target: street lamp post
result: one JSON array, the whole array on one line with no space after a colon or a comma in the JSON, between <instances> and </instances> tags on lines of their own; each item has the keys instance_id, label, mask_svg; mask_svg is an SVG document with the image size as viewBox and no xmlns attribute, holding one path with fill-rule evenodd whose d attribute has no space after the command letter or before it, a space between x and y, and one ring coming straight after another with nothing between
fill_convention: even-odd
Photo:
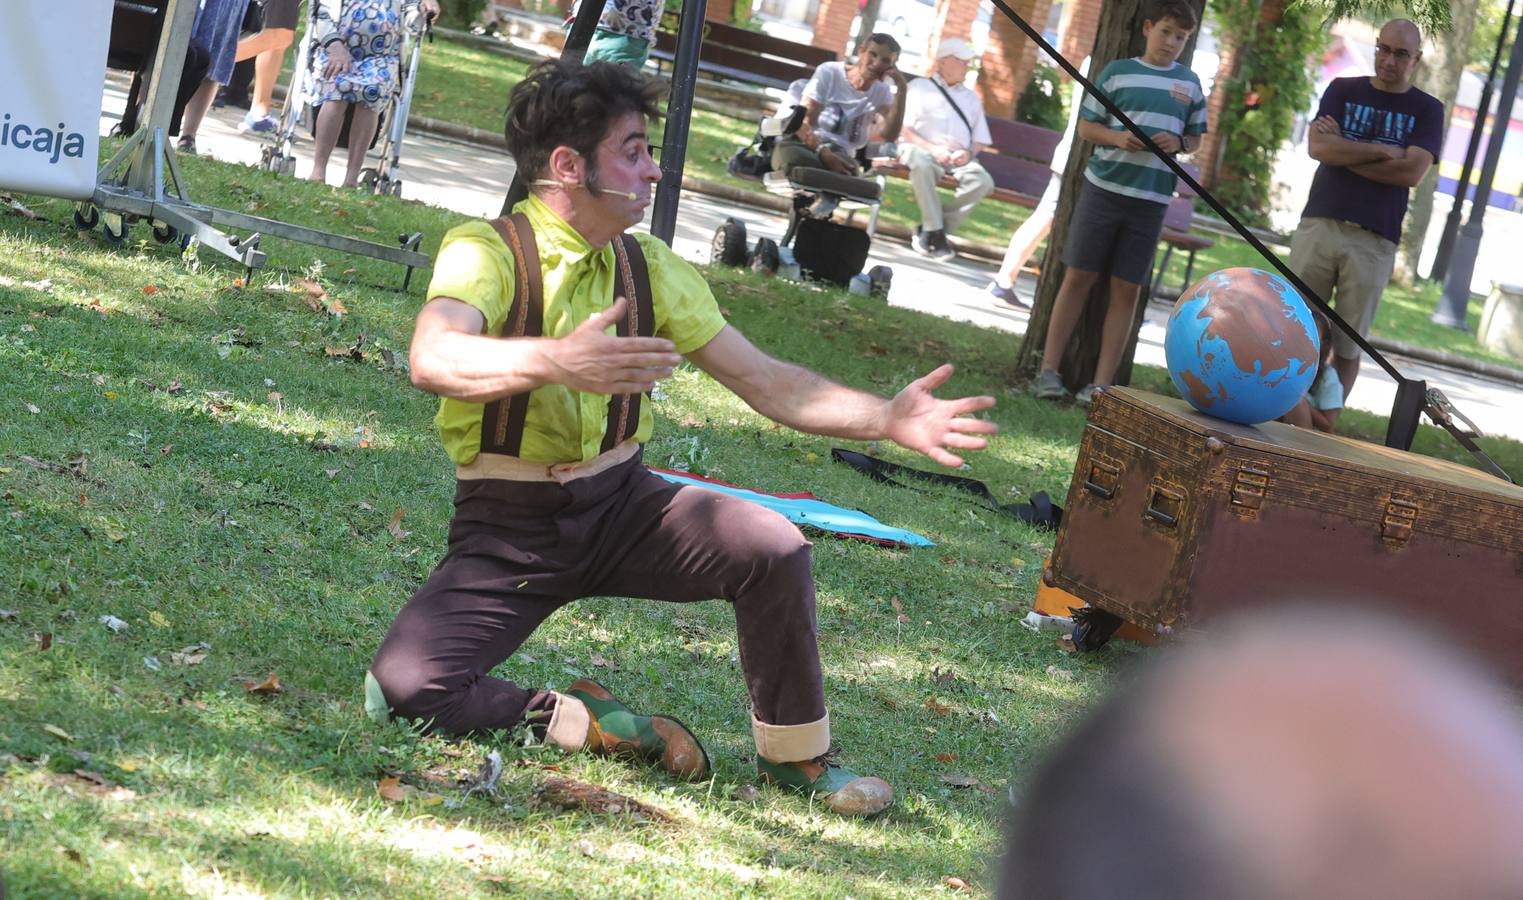
<instances>
[{"instance_id":1,"label":"street lamp post","mask_svg":"<svg viewBox=\"0 0 1523 900\"><path fill-rule=\"evenodd\" d=\"M1467 313L1475 264L1483 232L1482 221L1511 119L1512 110L1523 68L1523 17L1520 17L1520 34L1514 41L1496 113L1493 120L1492 132L1475 197L1471 204L1469 220L1460 230L1454 245L1451 267L1448 271L1442 298L1431 319L1436 323L1462 329L1467 327Z\"/></svg>"},{"instance_id":2,"label":"street lamp post","mask_svg":"<svg viewBox=\"0 0 1523 900\"><path fill-rule=\"evenodd\" d=\"M1509 0L1499 32L1496 46L1477 109L1460 175L1453 196L1453 201L1442 232L1429 275L1430 280L1443 282L1446 276L1454 239L1461 221L1463 202L1469 193L1470 179L1489 111L1498 68L1506 42L1515 0Z\"/></svg>"}]
</instances>

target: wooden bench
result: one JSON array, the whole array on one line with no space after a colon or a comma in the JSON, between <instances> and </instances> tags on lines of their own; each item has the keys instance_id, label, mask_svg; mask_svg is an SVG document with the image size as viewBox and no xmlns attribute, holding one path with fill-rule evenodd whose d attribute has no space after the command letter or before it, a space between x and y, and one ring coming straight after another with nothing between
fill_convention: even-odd
<instances>
[{"instance_id":1,"label":"wooden bench","mask_svg":"<svg viewBox=\"0 0 1523 900\"><path fill-rule=\"evenodd\" d=\"M1034 209L1051 176L1050 166L1062 133L1037 126L1007 119L987 117L992 142L990 149L980 154L978 161L994 177L995 189L990 197ZM887 176L908 177L908 168L897 162L880 162L873 168ZM944 174L939 181L941 187L956 188L956 180Z\"/></svg>"},{"instance_id":2,"label":"wooden bench","mask_svg":"<svg viewBox=\"0 0 1523 900\"><path fill-rule=\"evenodd\" d=\"M818 64L838 60L838 55L828 50L717 22L704 22L699 55L699 71L711 75L785 90L794 80L810 78ZM656 63L659 70L674 60L677 46L678 17L669 11L663 15L650 56Z\"/></svg>"}]
</instances>

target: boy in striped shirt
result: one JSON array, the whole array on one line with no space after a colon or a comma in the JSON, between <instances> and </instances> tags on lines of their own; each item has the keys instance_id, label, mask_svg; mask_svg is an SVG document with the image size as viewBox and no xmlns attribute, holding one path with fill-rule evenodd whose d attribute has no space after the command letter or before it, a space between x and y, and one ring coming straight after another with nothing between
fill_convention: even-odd
<instances>
[{"instance_id":1,"label":"boy in striped shirt","mask_svg":"<svg viewBox=\"0 0 1523 900\"><path fill-rule=\"evenodd\" d=\"M1109 300L1093 382L1073 398L1086 406L1097 388L1111 384L1130 331L1135 305L1148 274L1177 176L1092 96L1086 96L1080 112L1078 136L1097 145L1085 171L1085 180L1061 258L1067 269L1051 315L1035 392L1042 399L1063 400L1069 397L1057 370L1087 299L1103 271L1110 269ZM1141 57L1111 61L1100 74L1096 85L1165 152L1171 154L1192 153L1207 128L1204 94L1197 75L1176 61L1197 24L1192 7L1180 0L1160 0L1141 25L1147 48Z\"/></svg>"}]
</instances>

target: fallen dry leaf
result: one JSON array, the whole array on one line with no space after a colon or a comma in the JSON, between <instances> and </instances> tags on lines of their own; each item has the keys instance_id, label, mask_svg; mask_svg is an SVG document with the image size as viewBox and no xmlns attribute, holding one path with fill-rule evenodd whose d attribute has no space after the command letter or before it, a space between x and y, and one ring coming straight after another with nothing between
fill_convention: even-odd
<instances>
[{"instance_id":1,"label":"fallen dry leaf","mask_svg":"<svg viewBox=\"0 0 1523 900\"><path fill-rule=\"evenodd\" d=\"M945 876L943 879L943 884L955 890L968 892L972 892L973 888L962 878L954 876Z\"/></svg>"},{"instance_id":2,"label":"fallen dry leaf","mask_svg":"<svg viewBox=\"0 0 1523 900\"><path fill-rule=\"evenodd\" d=\"M410 532L402 529L400 524L405 514L405 509L398 508L393 514L387 526L387 530L397 541L401 541L410 535Z\"/></svg>"},{"instance_id":3,"label":"fallen dry leaf","mask_svg":"<svg viewBox=\"0 0 1523 900\"><path fill-rule=\"evenodd\" d=\"M146 295L152 295L157 293L159 289L155 284L150 283L142 287L142 293Z\"/></svg>"},{"instance_id":4,"label":"fallen dry leaf","mask_svg":"<svg viewBox=\"0 0 1523 900\"><path fill-rule=\"evenodd\" d=\"M594 653L591 657L589 661L592 666L596 667L607 668L613 671L619 671L621 667L616 663L609 660L599 654Z\"/></svg>"},{"instance_id":5,"label":"fallen dry leaf","mask_svg":"<svg viewBox=\"0 0 1523 900\"><path fill-rule=\"evenodd\" d=\"M53 635L50 633L37 633L33 635L33 640L36 645L39 652L46 651L50 649L53 643Z\"/></svg>"},{"instance_id":6,"label":"fallen dry leaf","mask_svg":"<svg viewBox=\"0 0 1523 900\"><path fill-rule=\"evenodd\" d=\"M149 620L151 624L160 627L168 627L171 623L160 611L154 610L149 613Z\"/></svg>"},{"instance_id":7,"label":"fallen dry leaf","mask_svg":"<svg viewBox=\"0 0 1523 900\"><path fill-rule=\"evenodd\" d=\"M934 696L926 700L924 705L929 710L938 716L945 716L952 711L952 707L941 703Z\"/></svg>"},{"instance_id":8,"label":"fallen dry leaf","mask_svg":"<svg viewBox=\"0 0 1523 900\"><path fill-rule=\"evenodd\" d=\"M265 694L273 694L285 691L277 674L272 673L265 679L258 683L249 682L244 684L245 689L250 693Z\"/></svg>"},{"instance_id":9,"label":"fallen dry leaf","mask_svg":"<svg viewBox=\"0 0 1523 900\"><path fill-rule=\"evenodd\" d=\"M170 653L171 662L177 665L192 666L199 665L209 656L210 646L203 642L184 647Z\"/></svg>"},{"instance_id":10,"label":"fallen dry leaf","mask_svg":"<svg viewBox=\"0 0 1523 900\"><path fill-rule=\"evenodd\" d=\"M949 764L956 761L959 757L958 753L944 752L936 754L936 759L941 762Z\"/></svg>"},{"instance_id":11,"label":"fallen dry leaf","mask_svg":"<svg viewBox=\"0 0 1523 900\"><path fill-rule=\"evenodd\" d=\"M418 802L428 805L443 803L443 796L402 783L399 778L392 776L384 777L378 784L377 792L384 799L390 802Z\"/></svg>"},{"instance_id":12,"label":"fallen dry leaf","mask_svg":"<svg viewBox=\"0 0 1523 900\"><path fill-rule=\"evenodd\" d=\"M890 603L896 613L897 621L902 624L910 623L909 617L905 614L903 605L901 601L897 596L890 597Z\"/></svg>"},{"instance_id":13,"label":"fallen dry leaf","mask_svg":"<svg viewBox=\"0 0 1523 900\"><path fill-rule=\"evenodd\" d=\"M940 782L956 787L973 787L979 784L979 780L971 776L948 774L940 777Z\"/></svg>"},{"instance_id":14,"label":"fallen dry leaf","mask_svg":"<svg viewBox=\"0 0 1523 900\"><path fill-rule=\"evenodd\" d=\"M71 743L74 739L68 732L57 726L50 724L45 724L43 727L44 732L58 739Z\"/></svg>"}]
</instances>

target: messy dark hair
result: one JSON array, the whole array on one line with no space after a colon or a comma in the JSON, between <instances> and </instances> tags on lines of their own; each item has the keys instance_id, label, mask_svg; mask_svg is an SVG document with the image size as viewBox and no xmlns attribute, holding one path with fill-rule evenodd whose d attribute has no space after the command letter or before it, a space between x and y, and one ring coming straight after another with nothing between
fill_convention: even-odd
<instances>
[{"instance_id":1,"label":"messy dark hair","mask_svg":"<svg viewBox=\"0 0 1523 900\"><path fill-rule=\"evenodd\" d=\"M899 54L902 48L898 41L891 34L885 33L872 33L864 43L875 43L887 49L892 53Z\"/></svg>"},{"instance_id":2,"label":"messy dark hair","mask_svg":"<svg viewBox=\"0 0 1523 900\"><path fill-rule=\"evenodd\" d=\"M1145 19L1156 24L1166 18L1174 21L1179 27L1193 31L1198 26L1198 19L1192 7L1182 0L1157 0L1151 6Z\"/></svg>"},{"instance_id":3,"label":"messy dark hair","mask_svg":"<svg viewBox=\"0 0 1523 900\"><path fill-rule=\"evenodd\" d=\"M607 135L613 120L635 111L650 119L661 116L658 101L666 90L660 82L623 65L600 61L585 65L571 61L550 60L536 66L510 93L504 133L508 148L525 180L543 178L552 152L559 146L568 146L588 160L589 186L596 176L595 148Z\"/></svg>"}]
</instances>

